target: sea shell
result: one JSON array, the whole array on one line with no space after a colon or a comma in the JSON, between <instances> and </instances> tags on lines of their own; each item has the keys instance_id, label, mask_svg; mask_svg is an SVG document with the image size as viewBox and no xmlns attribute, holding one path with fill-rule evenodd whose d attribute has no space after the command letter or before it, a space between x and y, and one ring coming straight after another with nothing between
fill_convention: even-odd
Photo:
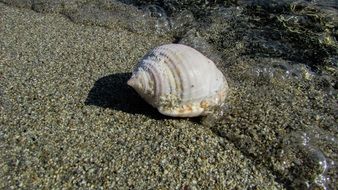
<instances>
[{"instance_id":1,"label":"sea shell","mask_svg":"<svg viewBox=\"0 0 338 190\"><path fill-rule=\"evenodd\" d=\"M209 114L212 107L220 105L224 102L228 89L228 84L223 74L212 61L196 50L188 46L180 44L167 44L155 48L143 57L133 72L131 78L127 81L128 85L134 88L138 94L161 113L165 115L177 117L192 117Z\"/></svg>"}]
</instances>

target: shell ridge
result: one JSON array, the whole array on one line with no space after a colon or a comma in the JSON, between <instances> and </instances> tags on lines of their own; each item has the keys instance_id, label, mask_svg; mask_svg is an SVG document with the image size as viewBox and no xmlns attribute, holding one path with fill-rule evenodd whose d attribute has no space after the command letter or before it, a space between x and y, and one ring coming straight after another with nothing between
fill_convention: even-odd
<instances>
[{"instance_id":1,"label":"shell ridge","mask_svg":"<svg viewBox=\"0 0 338 190\"><path fill-rule=\"evenodd\" d=\"M156 97L156 94L160 92L157 92L161 90L161 79L160 77L162 76L159 72L156 65L154 63L158 62L157 61L156 58L154 54L149 54L151 55L142 61L143 62L142 66L143 66L145 71L149 73L151 76L152 81L148 81L148 83L152 82L153 83L152 88L155 100L154 104L153 102L152 104L156 105L158 101Z\"/></svg>"},{"instance_id":2,"label":"shell ridge","mask_svg":"<svg viewBox=\"0 0 338 190\"><path fill-rule=\"evenodd\" d=\"M166 61L166 65L169 66L169 69L172 73L174 77L175 82L174 80L175 86L174 86L176 94L176 95L181 94L182 94L183 88L182 90L183 79L180 70L179 66L176 63L174 58L172 57L175 57L175 52L171 50L173 49L167 48L165 52L163 52L163 55L167 58Z\"/></svg>"},{"instance_id":3,"label":"shell ridge","mask_svg":"<svg viewBox=\"0 0 338 190\"><path fill-rule=\"evenodd\" d=\"M153 81L152 82L154 83L153 88L154 86L153 92L154 90L154 95L156 100L154 101L158 102L157 94L161 94L163 89L162 90L163 83L162 74L160 72L159 67L154 60L154 59L153 60L148 63L150 64L147 64L148 71L150 72L153 77ZM151 57L154 58L156 59L155 57Z\"/></svg>"},{"instance_id":4,"label":"shell ridge","mask_svg":"<svg viewBox=\"0 0 338 190\"><path fill-rule=\"evenodd\" d=\"M173 94L176 94L181 93L177 90L177 86L181 85L180 84L180 80L176 80L180 78L179 77L177 74L176 69L172 64L173 64L173 60L167 55L163 53L163 55L165 58L165 64L164 64L166 68L167 72L168 76L167 74L168 86L170 87L169 92Z\"/></svg>"},{"instance_id":5,"label":"shell ridge","mask_svg":"<svg viewBox=\"0 0 338 190\"><path fill-rule=\"evenodd\" d=\"M183 47L182 50L183 48L182 52L177 52L176 55L179 60L181 60L181 63L177 65L179 65L181 69L180 70L181 73L189 73L189 66L192 65L193 65L190 60L191 60L191 54L188 50L187 52L187 48ZM183 78L182 76L182 90L180 90L184 93L181 93L181 97L182 101L189 101L191 96L191 82L193 78L195 77L188 74L186 75L182 75L185 77ZM187 56L184 56L186 52ZM194 70L193 67L190 70Z\"/></svg>"},{"instance_id":6,"label":"shell ridge","mask_svg":"<svg viewBox=\"0 0 338 190\"><path fill-rule=\"evenodd\" d=\"M160 80L161 81L155 81L158 83L162 83L157 87L159 87L158 91L155 93L160 96L169 92L168 88L170 85L167 79L166 73L168 72L167 65L166 67L165 59L163 56L162 52L164 51L163 47L160 46L154 50L154 55L156 59L156 62L151 66L157 67L159 76Z\"/></svg>"}]
</instances>

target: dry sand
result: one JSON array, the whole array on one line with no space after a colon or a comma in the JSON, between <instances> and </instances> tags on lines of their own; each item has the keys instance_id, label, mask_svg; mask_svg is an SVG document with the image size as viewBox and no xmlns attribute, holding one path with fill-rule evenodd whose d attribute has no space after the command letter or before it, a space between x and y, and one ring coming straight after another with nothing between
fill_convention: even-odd
<instances>
[{"instance_id":1,"label":"dry sand","mask_svg":"<svg viewBox=\"0 0 338 190\"><path fill-rule=\"evenodd\" d=\"M0 77L1 81L0 152L0 189L59 189L63 188L124 189L206 189L230 189L235 188L282 189L270 172L263 167L256 167L250 158L246 157L230 142L214 133L210 128L192 120L167 118L160 115L153 109L142 101L135 92L125 85L130 73L137 62L151 47L170 42L171 38L165 36L159 37L149 34L139 34L128 31L118 25L113 29L77 24L60 14L42 14L26 9L14 8L0 3Z\"/></svg>"}]
</instances>

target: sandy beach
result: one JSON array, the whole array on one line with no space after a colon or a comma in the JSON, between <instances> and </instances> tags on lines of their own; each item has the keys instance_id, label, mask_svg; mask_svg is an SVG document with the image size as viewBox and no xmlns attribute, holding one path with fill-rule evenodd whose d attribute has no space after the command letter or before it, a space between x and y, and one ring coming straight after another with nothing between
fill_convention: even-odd
<instances>
[{"instance_id":1,"label":"sandy beach","mask_svg":"<svg viewBox=\"0 0 338 190\"><path fill-rule=\"evenodd\" d=\"M313 147L325 147L315 154L307 152L296 158L300 160L302 156L314 158L314 163L321 161L320 153L327 151L324 155L334 162L337 157L337 142L322 139L337 139L337 128L332 128L336 123L334 111L336 106L335 97L325 95L327 91L317 88L318 82L325 80L316 78L307 67L299 67L297 75L303 78L300 83L298 79L282 80L285 75L282 68L275 68L273 78L262 69L266 64L277 63L279 59L272 60L267 58L256 59L247 57L237 58L233 52L241 52L243 41L232 49L224 50L221 59L229 64L217 63L228 78L231 92L227 100L229 106L222 116L192 119L178 119L163 116L142 100L134 90L127 86L126 82L139 59L153 47L175 41L175 35L169 34L154 35L153 31L144 29L136 32L127 25L118 21L108 24L95 25L76 22L70 17L57 13L41 13L25 7L17 7L0 3L0 183L0 189L262 189L287 189L295 176L294 172L307 162L303 160L298 166L292 162L296 160L292 147L298 150L309 150L305 148L299 148L297 139L301 139L300 129L312 139L323 143ZM305 168L300 179L314 180L319 175L328 175L320 172L321 165L315 167ZM332 179L337 174L335 170L330 170ZM288 141L298 145L288 147ZM311 136L313 131L321 135ZM315 175L309 177L307 173Z\"/></svg>"}]
</instances>

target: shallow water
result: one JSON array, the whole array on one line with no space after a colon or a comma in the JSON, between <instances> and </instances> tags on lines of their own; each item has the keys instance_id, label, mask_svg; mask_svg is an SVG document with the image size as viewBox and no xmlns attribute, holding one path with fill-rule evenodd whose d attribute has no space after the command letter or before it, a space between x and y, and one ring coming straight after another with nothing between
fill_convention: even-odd
<instances>
[{"instance_id":1,"label":"shallow water","mask_svg":"<svg viewBox=\"0 0 338 190\"><path fill-rule=\"evenodd\" d=\"M1 2L19 7L29 8L42 13L60 13L75 23L113 28L117 25L129 31L146 35L157 35L171 38L172 42L187 44L197 49L215 61L229 80L231 92L224 107L214 115L204 118L200 122L221 137L233 143L236 148L260 166L264 167L271 171L278 182L288 189L335 189L338 185L338 130L337 126L338 50L338 4L336 0L316 1L297 1L285 0L281 1L257 0L219 1L179 0L153 0L149 1L135 0L107 1L103 0L93 1L78 0L64 1L60 0L56 1L41 0L37 1L21 0L1 0Z\"/></svg>"}]
</instances>

